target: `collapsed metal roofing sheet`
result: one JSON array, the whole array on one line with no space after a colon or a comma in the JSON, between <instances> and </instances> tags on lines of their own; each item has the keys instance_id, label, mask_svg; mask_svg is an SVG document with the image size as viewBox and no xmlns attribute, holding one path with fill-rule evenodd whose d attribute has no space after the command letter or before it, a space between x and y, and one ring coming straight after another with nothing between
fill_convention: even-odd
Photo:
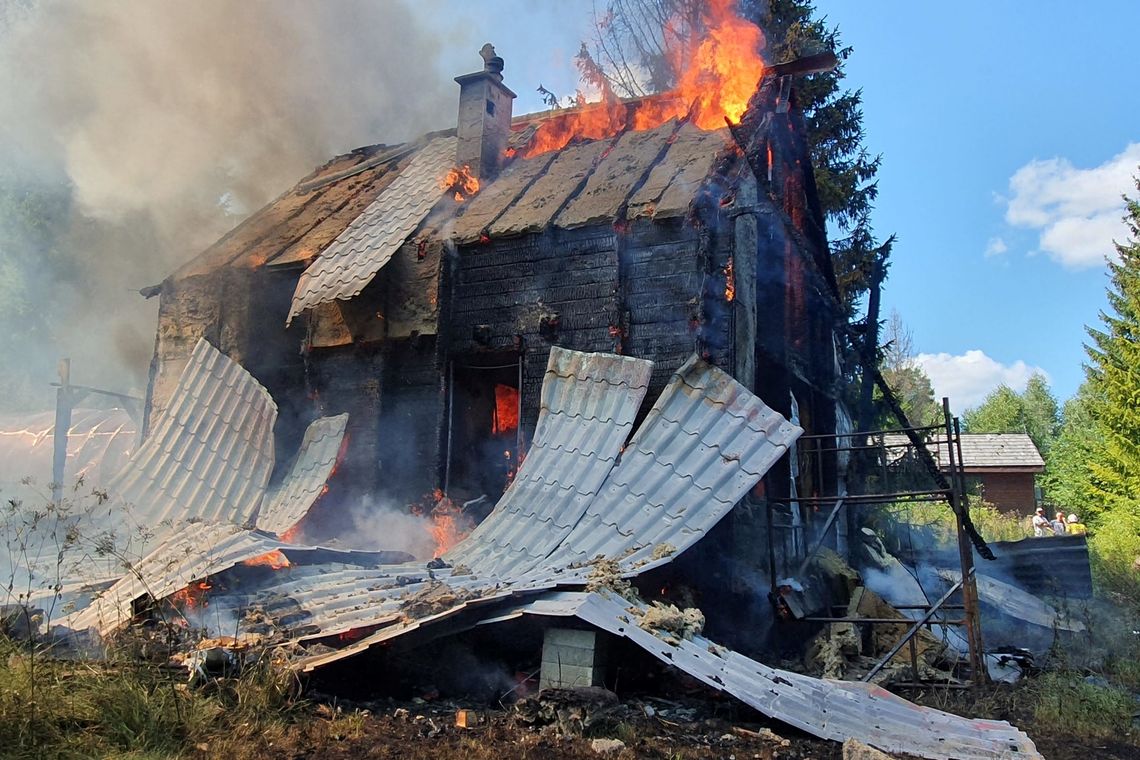
<instances>
[{"instance_id":1,"label":"collapsed metal roofing sheet","mask_svg":"<svg viewBox=\"0 0 1140 760\"><path fill-rule=\"evenodd\" d=\"M981 760L1042 758L1029 736L1004 721L965 718L914 704L874 685L817 678L772 668L697 636L689 641L662 631L650 631L640 627L638 619L650 608L606 593L552 593L518 608L524 614L561 617L573 616L636 644L664 663L675 666L714 689L731 694L758 711L818 737L841 742L852 737L886 752L903 753L941 760Z\"/></svg>"},{"instance_id":2,"label":"collapsed metal roofing sheet","mask_svg":"<svg viewBox=\"0 0 1140 760\"><path fill-rule=\"evenodd\" d=\"M235 525L214 524L189 526L166 540L140 561L132 564L128 571L108 588L94 597L89 605L52 623L68 629L80 631L93 628L104 636L132 619L134 601L145 596L163 599L185 588L193 582L219 574L241 563L274 553L281 555L273 561L287 565L306 562L337 562L376 567L404 558L399 553L350 551L318 546L298 546L283 542L264 532L247 530Z\"/></svg>"},{"instance_id":3,"label":"collapsed metal roofing sheet","mask_svg":"<svg viewBox=\"0 0 1140 760\"><path fill-rule=\"evenodd\" d=\"M1091 571L1086 535L1067 535L1065 536L1029 537L1017 541L988 543L997 559L985 563L984 570L987 575L1012 579L1021 587L1072 598L1088 599L1093 595Z\"/></svg>"},{"instance_id":4,"label":"collapsed metal roofing sheet","mask_svg":"<svg viewBox=\"0 0 1140 760\"><path fill-rule=\"evenodd\" d=\"M133 601L148 594L157 599L162 599L184 588L194 581L227 569L240 562L272 551L282 545L265 534L248 531L234 525L201 525L186 529L160 544L153 552L131 567L125 575L108 589L94 598L88 607L59 619L58 625L74 630L94 628L103 636L131 620Z\"/></svg>"},{"instance_id":5,"label":"collapsed metal roofing sheet","mask_svg":"<svg viewBox=\"0 0 1140 760\"><path fill-rule=\"evenodd\" d=\"M360 293L390 259L407 237L413 233L444 193L441 180L455 162L456 137L439 137L430 141L400 174L336 239L301 275L295 291L288 319L292 319L304 311L325 302L350 299Z\"/></svg>"},{"instance_id":6,"label":"collapsed metal roofing sheet","mask_svg":"<svg viewBox=\"0 0 1140 760\"><path fill-rule=\"evenodd\" d=\"M552 347L543 383L539 416L532 445L516 477L490 515L466 539L446 554L447 561L462 564L476 573L508 577L511 566L529 570L548 556L571 531L607 477L632 429L635 418L648 387L652 362L609 354L588 354Z\"/></svg>"},{"instance_id":7,"label":"collapsed metal roofing sheet","mask_svg":"<svg viewBox=\"0 0 1140 760\"><path fill-rule=\"evenodd\" d=\"M726 373L693 357L679 368L620 457L620 461L571 533L545 562L552 567L569 567L587 562L599 556L621 559L623 569L643 571L670 561L670 555L686 550L723 518L804 431L790 423Z\"/></svg>"},{"instance_id":8,"label":"collapsed metal roofing sheet","mask_svg":"<svg viewBox=\"0 0 1140 760\"><path fill-rule=\"evenodd\" d=\"M479 529L445 556L454 568L428 571L423 564L288 578L264 590L254 602L297 619L279 621L286 629L301 621L306 627L304 637L315 638L346 630L387 626L345 648L301 661L306 670L344 657L423 625L431 619L406 620L406 611L426 584L445 583L455 598L437 605L440 619L467 607L508 596L585 583L597 558L619 559L626 574L634 575L670 560L707 531L755 484L801 432L720 370L694 358L678 371L617 465L618 452L632 423L651 370L649 363L625 357L585 354L554 348L543 388L543 410L536 433L536 449L527 458L518 479Z\"/></svg>"},{"instance_id":9,"label":"collapsed metal roofing sheet","mask_svg":"<svg viewBox=\"0 0 1140 760\"><path fill-rule=\"evenodd\" d=\"M168 407L138 451L106 487L114 503L126 504L125 510L114 510L93 526L114 532L118 539L131 540L143 535L155 542L191 523L245 524L251 521L260 503L274 464L274 445L272 431L278 409L267 391L247 372L204 340L199 340Z\"/></svg>"},{"instance_id":10,"label":"collapsed metal roofing sheet","mask_svg":"<svg viewBox=\"0 0 1140 760\"><path fill-rule=\"evenodd\" d=\"M1015 586L984 574L980 569L976 576L976 585L980 600L999 610L1005 614L1047 629L1056 628L1071 632L1080 632L1087 629L1082 622L1071 618L1037 597ZM943 569L938 571L939 576L946 580L956 583L961 577L961 572L950 569Z\"/></svg>"},{"instance_id":11,"label":"collapsed metal roofing sheet","mask_svg":"<svg viewBox=\"0 0 1140 760\"><path fill-rule=\"evenodd\" d=\"M304 435L299 453L289 473L273 493L268 494L256 520L259 529L281 535L298 524L323 492L329 477L335 468L344 438L348 420L348 413L335 416L317 419L308 426Z\"/></svg>"}]
</instances>

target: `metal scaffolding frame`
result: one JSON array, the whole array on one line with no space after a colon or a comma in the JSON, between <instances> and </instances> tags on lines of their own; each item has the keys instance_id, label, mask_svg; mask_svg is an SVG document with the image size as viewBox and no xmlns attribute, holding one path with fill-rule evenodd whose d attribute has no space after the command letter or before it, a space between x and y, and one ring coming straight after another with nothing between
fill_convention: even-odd
<instances>
[{"instance_id":1,"label":"metal scaffolding frame","mask_svg":"<svg viewBox=\"0 0 1140 760\"><path fill-rule=\"evenodd\" d=\"M809 457L813 454L822 473L822 455L856 454L897 448L911 450L933 480L935 487L896 488L886 491L826 496L815 495L794 497L801 504L819 506L832 505L827 517L811 541L811 548L799 563L796 577L802 577L819 549L825 545L844 508L927 502L945 502L955 516L956 540L961 573L960 579L933 604L904 606L924 613L917 621L825 615L801 618L806 622L823 623L849 622L879 625L913 623L900 640L872 669L862 680L868 681L909 644L914 681L901 686L929 687L940 684L923 681L919 673L915 635L923 628L937 625L964 627L972 684L980 686L986 679L974 567L974 550L987 557L989 551L970 523L961 450L961 433L959 420L951 415L948 399L942 398L943 423L934 425L834 434L803 435L797 443ZM773 527L789 527L775 525L772 518L773 503L768 504L768 552L775 582ZM929 450L931 446L938 448L945 446L945 460L937 463ZM886 444L885 436L905 436L906 442ZM941 613L960 609L963 615L951 618ZM960 590L961 604L949 604L950 599ZM880 437L876 444L868 443L873 437ZM888 457L878 459L882 464Z\"/></svg>"}]
</instances>

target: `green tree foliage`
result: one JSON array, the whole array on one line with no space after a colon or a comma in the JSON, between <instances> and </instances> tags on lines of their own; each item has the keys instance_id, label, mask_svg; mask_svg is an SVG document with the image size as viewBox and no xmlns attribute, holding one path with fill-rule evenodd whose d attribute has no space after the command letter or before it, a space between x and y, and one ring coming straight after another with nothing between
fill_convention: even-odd
<instances>
[{"instance_id":1,"label":"green tree foliage","mask_svg":"<svg viewBox=\"0 0 1140 760\"><path fill-rule=\"evenodd\" d=\"M1046 471L1041 480L1042 491L1047 502L1068 512L1080 513L1082 518L1094 521L1099 513L1097 505L1089 500L1091 485L1089 464L1095 455L1098 439L1091 412L1091 389L1086 382L1078 390L1077 394L1063 405L1061 429L1050 450L1046 463Z\"/></svg>"},{"instance_id":2,"label":"green tree foliage","mask_svg":"<svg viewBox=\"0 0 1140 760\"><path fill-rule=\"evenodd\" d=\"M1128 199L1126 220L1130 231L1130 240L1115 245L1119 259L1108 263L1111 283L1108 292L1109 309L1100 313L1102 328L1088 328L1091 343L1085 345L1089 360L1087 367L1087 407L1093 432L1088 463L1090 508L1096 515L1095 546L1107 571L1113 574L1131 574L1135 583L1140 582L1129 568L1134 559L1140 559L1140 201Z\"/></svg>"},{"instance_id":3,"label":"green tree foliage","mask_svg":"<svg viewBox=\"0 0 1140 760\"><path fill-rule=\"evenodd\" d=\"M879 248L870 225L870 213L877 194L876 175L881 159L865 150L861 91L844 88L844 62L853 49L843 44L837 27L828 27L824 19L816 17L811 0L739 0L741 15L764 29L766 40L765 61L774 64L831 49L841 61L835 71L796 78L796 93L808 127L807 136L821 207L836 234L830 244L834 267L848 316L853 316L858 300L867 292ZM586 80L606 86L620 96L634 97L670 89L676 83L676 62L686 60L688 49L703 33L709 0L608 0L598 15L594 40L583 44L577 60ZM675 31L667 36L661 31L668 27Z\"/></svg>"},{"instance_id":4,"label":"green tree foliage","mask_svg":"<svg viewBox=\"0 0 1140 760\"><path fill-rule=\"evenodd\" d=\"M1025 390L1019 393L1003 384L988 395L981 405L965 412L961 420L965 431L971 433L1027 433L1044 457L1058 434L1059 422L1058 404L1049 387L1046 378L1037 372L1029 380Z\"/></svg>"}]
</instances>

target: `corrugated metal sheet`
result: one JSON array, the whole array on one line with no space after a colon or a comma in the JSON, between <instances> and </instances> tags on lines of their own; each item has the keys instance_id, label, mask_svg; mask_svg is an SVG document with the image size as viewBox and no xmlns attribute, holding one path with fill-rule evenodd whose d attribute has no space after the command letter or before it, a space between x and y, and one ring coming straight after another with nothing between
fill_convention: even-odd
<instances>
[{"instance_id":1,"label":"corrugated metal sheet","mask_svg":"<svg viewBox=\"0 0 1140 760\"><path fill-rule=\"evenodd\" d=\"M304 435L299 453L289 473L276 490L267 496L256 520L259 529L281 535L299 523L322 492L336 464L347 426L348 413L335 416L317 419L308 426Z\"/></svg>"},{"instance_id":2,"label":"corrugated metal sheet","mask_svg":"<svg viewBox=\"0 0 1140 760\"><path fill-rule=\"evenodd\" d=\"M132 604L134 600L148 594L157 599L168 597L194 581L227 569L240 562L272 551L281 545L267 535L244 530L234 525L205 525L191 527L166 540L147 556L131 567L125 575L108 589L95 597L90 606L59 620L58 625L73 630L95 629L103 636L132 619Z\"/></svg>"},{"instance_id":3,"label":"corrugated metal sheet","mask_svg":"<svg viewBox=\"0 0 1140 760\"><path fill-rule=\"evenodd\" d=\"M147 595L157 599L166 598L197 580L217 575L241 563L272 552L280 552L290 563L323 562L351 563L374 568L401 558L399 553L348 551L325 547L296 546L282 542L265 532L245 530L237 525L191 525L166 540L141 561L132 564L126 574L93 599L90 605L58 620L59 626L73 630L95 629L104 636L132 619L132 602Z\"/></svg>"},{"instance_id":4,"label":"corrugated metal sheet","mask_svg":"<svg viewBox=\"0 0 1140 760\"><path fill-rule=\"evenodd\" d=\"M133 458L106 486L114 504L127 505L108 514L93 527L112 531L120 542L146 538L150 546L192 522L245 525L251 521L262 499L274 462L272 431L278 409L269 394L252 376L205 341L200 339L172 397L172 402Z\"/></svg>"},{"instance_id":5,"label":"corrugated metal sheet","mask_svg":"<svg viewBox=\"0 0 1140 760\"><path fill-rule=\"evenodd\" d=\"M672 560L671 556L690 547L731 510L803 432L769 407L726 373L694 357L679 368L624 451L618 464L569 536L546 561L547 566L567 568L602 556L621 559L622 569L644 571Z\"/></svg>"},{"instance_id":6,"label":"corrugated metal sheet","mask_svg":"<svg viewBox=\"0 0 1140 760\"><path fill-rule=\"evenodd\" d=\"M552 347L542 389L540 412L532 445L513 483L487 518L466 539L446 554L447 561L465 565L476 573L509 577L511 566L524 573L548 556L571 531L607 477L632 429L635 418L648 387L652 362L608 354L588 354Z\"/></svg>"},{"instance_id":7,"label":"corrugated metal sheet","mask_svg":"<svg viewBox=\"0 0 1140 760\"><path fill-rule=\"evenodd\" d=\"M995 561L985 563L979 568L984 574L1013 580L1022 588L1064 597L1086 599L1091 598L1093 593L1087 538L1084 534L1025 539L1011 542L991 542L989 545L995 556Z\"/></svg>"},{"instance_id":8,"label":"corrugated metal sheet","mask_svg":"<svg viewBox=\"0 0 1140 760\"><path fill-rule=\"evenodd\" d=\"M638 626L637 620L648 608L621 598L593 593L555 593L517 609L525 614L575 617L633 642L666 664L673 665L714 689L731 694L762 713L818 737L841 742L852 737L886 752L902 753L941 760L978 760L1042 758L1030 738L1007 722L966 718L917 705L870 684L819 679L770 667L719 646L700 636L686 641L660 631L653 633Z\"/></svg>"},{"instance_id":9,"label":"corrugated metal sheet","mask_svg":"<svg viewBox=\"0 0 1140 760\"><path fill-rule=\"evenodd\" d=\"M304 627L303 638L317 638L348 630L381 625L388 626L346 648L300 662L307 669L331 662L465 608L516 594L584 584L597 557L618 559L629 576L667 562L703 535L755 484L801 432L723 372L694 358L679 370L614 468L651 373L650 363L625 357L585 354L554 348L543 387L542 408L534 446L514 484L480 528L445 556L455 569L429 572L422 564L375 570L348 570L284 579L253 602L291 618L276 621L285 628ZM431 618L404 620L409 600L433 582L445 582L456 595Z\"/></svg>"},{"instance_id":10,"label":"corrugated metal sheet","mask_svg":"<svg viewBox=\"0 0 1140 760\"><path fill-rule=\"evenodd\" d=\"M1085 625L1078 620L1072 619L1041 599L1015 586L984 574L981 567L976 576L976 584L980 600L1005 614L1047 629L1057 628L1064 631L1079 632L1086 630ZM937 572L944 579L956 583L961 576L960 571L948 569Z\"/></svg>"},{"instance_id":11,"label":"corrugated metal sheet","mask_svg":"<svg viewBox=\"0 0 1140 760\"><path fill-rule=\"evenodd\" d=\"M389 260L406 238L413 233L444 193L440 181L455 162L456 137L440 137L429 142L391 184L320 255L301 276L295 292L289 315L290 321L300 313L317 305L338 299L347 300L359 294Z\"/></svg>"}]
</instances>

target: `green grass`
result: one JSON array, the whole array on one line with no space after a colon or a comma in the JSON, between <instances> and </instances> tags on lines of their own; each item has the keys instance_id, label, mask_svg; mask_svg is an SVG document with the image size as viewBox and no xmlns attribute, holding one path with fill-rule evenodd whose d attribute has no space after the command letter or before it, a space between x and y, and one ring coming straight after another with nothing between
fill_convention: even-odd
<instances>
[{"instance_id":1,"label":"green grass","mask_svg":"<svg viewBox=\"0 0 1140 760\"><path fill-rule=\"evenodd\" d=\"M0 758L178 758L194 752L197 745L209 745L212 756L236 756L226 747L253 747L287 723L296 704L293 678L265 662L253 665L239 678L213 681L204 688L188 689L181 674L125 659L113 662L60 661L50 659L8 639L0 638Z\"/></svg>"},{"instance_id":2,"label":"green grass","mask_svg":"<svg viewBox=\"0 0 1140 760\"><path fill-rule=\"evenodd\" d=\"M1078 673L1071 671L1045 673L1034 684L1036 696L1035 716L1037 720L1056 728L1057 731L1085 738L1107 738L1118 737L1129 731L1137 705L1133 697L1125 690L1110 684L1106 686L1088 682Z\"/></svg>"}]
</instances>

